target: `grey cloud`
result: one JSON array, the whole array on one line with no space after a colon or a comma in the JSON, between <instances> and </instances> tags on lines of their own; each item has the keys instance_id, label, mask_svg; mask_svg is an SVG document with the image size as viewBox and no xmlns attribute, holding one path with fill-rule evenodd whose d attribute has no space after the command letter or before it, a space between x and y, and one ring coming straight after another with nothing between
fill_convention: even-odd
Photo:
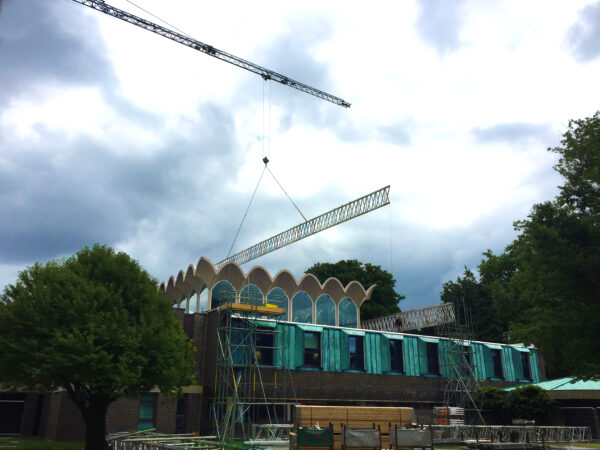
<instances>
[{"instance_id":1,"label":"grey cloud","mask_svg":"<svg viewBox=\"0 0 600 450\"><path fill-rule=\"evenodd\" d=\"M114 143L112 148L103 146L85 137L67 145L62 137L38 128L42 144L34 145L28 142L10 142L5 138L0 144L4 164L0 168L0 263L28 262L35 258L51 258L76 251L83 246L98 242L113 244L134 233L140 221L171 223L177 210L184 210L195 204L215 204L225 173L234 176L238 157L233 154L235 144L233 119L229 112L207 105L201 111L201 118L195 128L196 132L185 141L177 136L169 136L163 147L148 155L129 156L117 146L133 144ZM193 228L194 222L185 225Z\"/></svg>"},{"instance_id":2,"label":"grey cloud","mask_svg":"<svg viewBox=\"0 0 600 450\"><path fill-rule=\"evenodd\" d=\"M566 36L566 40L575 58L579 61L589 61L594 59L600 55L600 0L595 3L587 5L579 12L579 20L569 28Z\"/></svg>"},{"instance_id":3,"label":"grey cloud","mask_svg":"<svg viewBox=\"0 0 600 450\"><path fill-rule=\"evenodd\" d=\"M419 14L417 22L417 29L423 39L434 46L441 55L457 49L460 45L459 35L462 22L461 7L465 0L459 0L451 2L440 0L421 0Z\"/></svg>"},{"instance_id":4,"label":"grey cloud","mask_svg":"<svg viewBox=\"0 0 600 450\"><path fill-rule=\"evenodd\" d=\"M513 123L503 123L484 128L477 127L472 129L472 133L478 142L482 143L497 142L505 142L513 144L525 140L537 140L547 145L551 145L555 142L557 134L548 124L535 124L519 122Z\"/></svg>"}]
</instances>

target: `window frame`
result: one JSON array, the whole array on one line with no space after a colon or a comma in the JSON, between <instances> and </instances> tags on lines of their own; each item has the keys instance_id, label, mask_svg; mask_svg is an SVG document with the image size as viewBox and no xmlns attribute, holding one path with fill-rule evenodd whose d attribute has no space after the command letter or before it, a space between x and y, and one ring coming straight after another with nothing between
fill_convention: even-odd
<instances>
[{"instance_id":1,"label":"window frame","mask_svg":"<svg viewBox=\"0 0 600 450\"><path fill-rule=\"evenodd\" d=\"M302 367L310 369L322 369L322 341L320 332L313 331L309 331L303 330L304 344L303 363ZM307 363L307 354L309 350L315 351L316 350L318 354L318 360L317 364ZM312 335L316 336L317 340L317 347L306 347L307 338L306 340L307 335Z\"/></svg>"},{"instance_id":2,"label":"window frame","mask_svg":"<svg viewBox=\"0 0 600 450\"><path fill-rule=\"evenodd\" d=\"M158 395L155 393L146 393L141 396L140 400L140 404L138 413L137 430L142 431L140 430L145 430L149 428L154 428L156 424L157 408L157 399ZM150 418L141 417L142 410L142 406L145 398L150 398L148 397L152 397L152 417ZM151 425L147 428L140 428L140 424L146 424Z\"/></svg>"},{"instance_id":3,"label":"window frame","mask_svg":"<svg viewBox=\"0 0 600 450\"><path fill-rule=\"evenodd\" d=\"M390 363L390 372L397 373L405 373L404 349L403 340L401 339L389 339ZM395 366L394 361L398 362L398 355L400 362L400 369L393 367ZM397 350L399 346L399 351ZM393 356L396 355L396 358Z\"/></svg>"},{"instance_id":4,"label":"window frame","mask_svg":"<svg viewBox=\"0 0 600 450\"><path fill-rule=\"evenodd\" d=\"M349 365L349 370L358 371L365 371L364 345L364 336L349 335L348 338ZM353 352L351 351L352 345L351 341L355 341L355 351ZM352 364L360 361L361 364Z\"/></svg>"},{"instance_id":5,"label":"window frame","mask_svg":"<svg viewBox=\"0 0 600 450\"><path fill-rule=\"evenodd\" d=\"M505 379L504 372L502 357L502 350L498 349L490 349L492 366L493 376L492 378L501 380Z\"/></svg>"},{"instance_id":6,"label":"window frame","mask_svg":"<svg viewBox=\"0 0 600 450\"><path fill-rule=\"evenodd\" d=\"M532 378L531 364L530 362L529 353L521 352L520 353L522 369L522 375L524 380L532 381Z\"/></svg>"},{"instance_id":7,"label":"window frame","mask_svg":"<svg viewBox=\"0 0 600 450\"><path fill-rule=\"evenodd\" d=\"M273 333L266 329L262 328L258 328L255 333L255 346L254 344L256 361L259 366L270 367L275 366L275 339ZM262 345L259 345L259 339L265 339L270 340L270 346L268 342ZM260 349L264 349L261 352L261 361L256 354ZM263 355L268 361L262 360ZM269 359L265 356L269 354Z\"/></svg>"},{"instance_id":8,"label":"window frame","mask_svg":"<svg viewBox=\"0 0 600 450\"><path fill-rule=\"evenodd\" d=\"M439 347L439 343L427 342L426 343L427 367L427 373L430 375L440 375Z\"/></svg>"}]
</instances>

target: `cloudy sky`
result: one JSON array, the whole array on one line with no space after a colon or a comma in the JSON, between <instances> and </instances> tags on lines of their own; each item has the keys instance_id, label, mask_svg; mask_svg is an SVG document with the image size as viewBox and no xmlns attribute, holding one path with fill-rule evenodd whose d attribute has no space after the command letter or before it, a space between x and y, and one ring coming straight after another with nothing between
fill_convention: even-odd
<instances>
[{"instance_id":1,"label":"cloudy sky","mask_svg":"<svg viewBox=\"0 0 600 450\"><path fill-rule=\"evenodd\" d=\"M427 0L373 3L340 1L264 2L215 2L140 0L134 2L199 40L352 102L348 110L272 82L68 0L0 0L0 287L15 281L18 273L31 264L69 255L98 241L127 252L161 281L204 256L215 262L225 257L262 171L264 154L271 159L269 167L308 219L389 184L391 188L391 205L256 260L273 274L286 267L298 277L315 262L355 259L376 264L395 274L398 292L407 296L403 309L437 304L442 284L477 264L486 248L499 252L515 237L511 222L526 216L532 204L553 198L561 181L552 169L557 157L545 149L557 145L569 119L591 116L600 106L600 1L527 1ZM299 223L303 220L270 176L266 173L234 247L234 252ZM149 19L148 15L125 0L109 0L113 5Z\"/></svg>"}]
</instances>

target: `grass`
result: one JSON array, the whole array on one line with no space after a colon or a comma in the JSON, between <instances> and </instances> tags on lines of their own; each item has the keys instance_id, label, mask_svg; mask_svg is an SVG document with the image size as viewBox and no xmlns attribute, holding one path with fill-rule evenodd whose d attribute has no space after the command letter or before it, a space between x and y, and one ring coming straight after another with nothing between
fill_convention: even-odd
<instances>
[{"instance_id":1,"label":"grass","mask_svg":"<svg viewBox=\"0 0 600 450\"><path fill-rule=\"evenodd\" d=\"M0 450L9 449L36 450L82 450L84 447L84 443L80 442L57 442L35 438L0 438Z\"/></svg>"}]
</instances>

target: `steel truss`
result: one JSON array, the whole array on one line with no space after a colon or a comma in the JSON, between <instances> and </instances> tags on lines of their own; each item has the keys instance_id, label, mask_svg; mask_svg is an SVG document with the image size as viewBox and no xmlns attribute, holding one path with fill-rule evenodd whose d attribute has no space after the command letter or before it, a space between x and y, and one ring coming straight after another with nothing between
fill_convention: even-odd
<instances>
[{"instance_id":1,"label":"steel truss","mask_svg":"<svg viewBox=\"0 0 600 450\"><path fill-rule=\"evenodd\" d=\"M432 425L433 439L448 440L455 439L463 441L466 440L489 440L493 442L589 442L591 439L590 427L535 426L512 426L494 425L490 426L472 425Z\"/></svg>"},{"instance_id":2,"label":"steel truss","mask_svg":"<svg viewBox=\"0 0 600 450\"><path fill-rule=\"evenodd\" d=\"M215 264L218 271L223 265L229 262L234 262L240 265L283 247L342 223L362 215L389 204L389 195L390 185L350 202L298 225L265 240L231 256Z\"/></svg>"},{"instance_id":3,"label":"steel truss","mask_svg":"<svg viewBox=\"0 0 600 450\"><path fill-rule=\"evenodd\" d=\"M343 107L350 107L351 104L342 99L273 71L223 51L185 35L154 23L117 8L107 3L103 0L72 0L78 3L139 27L221 60L259 75L265 80L272 80Z\"/></svg>"},{"instance_id":4,"label":"steel truss","mask_svg":"<svg viewBox=\"0 0 600 450\"><path fill-rule=\"evenodd\" d=\"M236 439L252 439L252 426L257 423L280 424L285 422L289 407L297 402L291 375L288 369L277 369L278 364L283 367L283 361L277 361L276 355L286 355L285 344L278 327L264 328L259 326L253 314L234 312L226 307L219 310L217 362L217 370L215 382L215 397L213 401L211 411L216 434L221 442ZM268 377L264 376L266 367L272 368Z\"/></svg>"},{"instance_id":5,"label":"steel truss","mask_svg":"<svg viewBox=\"0 0 600 450\"><path fill-rule=\"evenodd\" d=\"M374 330L393 332L401 332L426 328L454 322L455 318L454 307L452 303L443 303L441 304L419 309L415 309L390 315L372 319L361 322L362 328Z\"/></svg>"}]
</instances>

